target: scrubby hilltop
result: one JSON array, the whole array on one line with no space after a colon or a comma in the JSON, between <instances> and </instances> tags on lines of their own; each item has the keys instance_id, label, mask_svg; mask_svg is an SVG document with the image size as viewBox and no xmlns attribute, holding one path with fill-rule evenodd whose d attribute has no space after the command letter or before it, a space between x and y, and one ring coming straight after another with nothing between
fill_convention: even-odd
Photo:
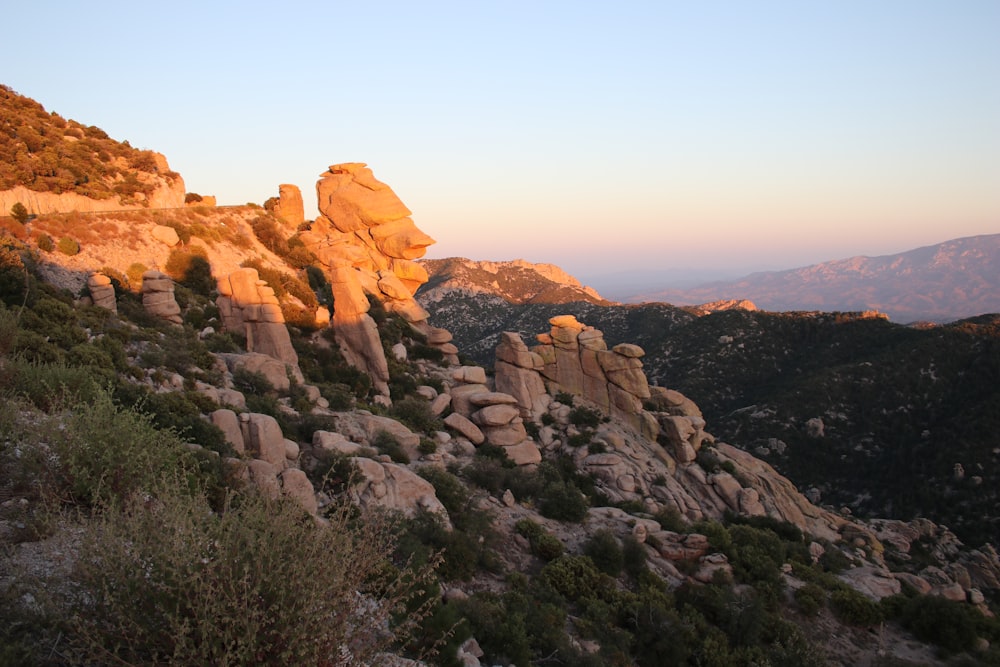
<instances>
[{"instance_id":1,"label":"scrubby hilltop","mask_svg":"<svg viewBox=\"0 0 1000 667\"><path fill-rule=\"evenodd\" d=\"M717 436L694 396L677 391L677 380L652 382L649 351L591 325L589 315L554 311L543 324L499 332L488 366L462 361L463 349L412 296L428 277L416 261L433 240L417 228L403 202L362 163L341 163L322 172L318 185L320 219L293 223L265 209L133 214L134 239L110 217L42 215L0 245L0 664L355 664L778 665L946 663L948 657L996 663L1000 628L991 611L1000 585L1000 560L990 545L970 549L946 528L928 521L861 520L809 500L768 464ZM166 254L165 265L123 266L133 252ZM46 249L54 229L79 245ZM696 316L666 307L659 316L686 323ZM82 275L83 287L50 280Z\"/></svg>"},{"instance_id":2,"label":"scrubby hilltop","mask_svg":"<svg viewBox=\"0 0 1000 667\"><path fill-rule=\"evenodd\" d=\"M31 213L107 210L135 208L171 208L184 206L185 190L181 175L170 169L164 156L149 150L134 149L126 142L113 140L100 128L83 124L46 111L38 102L18 94L6 86L0 85L0 210L5 216L18 201Z\"/></svg>"}]
</instances>

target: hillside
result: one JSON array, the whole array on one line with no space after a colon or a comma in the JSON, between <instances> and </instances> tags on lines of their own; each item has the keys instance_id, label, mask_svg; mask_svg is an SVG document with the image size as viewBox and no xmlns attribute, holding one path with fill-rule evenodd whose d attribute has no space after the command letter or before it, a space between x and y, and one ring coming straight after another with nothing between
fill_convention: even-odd
<instances>
[{"instance_id":1,"label":"hillside","mask_svg":"<svg viewBox=\"0 0 1000 667\"><path fill-rule=\"evenodd\" d=\"M0 219L0 665L373 665L454 667L556 665L903 665L1000 664L1000 555L925 518L906 521L855 516L809 490L809 497L761 457L756 432L720 437L716 425L739 414L764 424L772 408L722 411L720 404L774 401L775 427L800 425L779 410L805 409L807 437L825 444L878 417L900 432L926 408L934 413L920 463L974 449L996 425L976 418L996 384L996 322L986 318L932 334L854 315L779 315L737 309L702 316L663 304L623 307L588 302L526 303L590 293L554 267L521 263L464 263L424 307L414 297L433 278L420 260L434 240L417 228L409 208L363 163L337 163L322 173L316 185L319 217L302 221L299 189L283 184L274 206L41 214L26 223ZM968 490L989 504L996 480L970 457L948 490L955 511L980 511ZM782 465L802 448L790 433L761 453ZM833 391L867 389L858 411ZM491 292L530 290L516 305ZM468 290L467 276L489 281L489 291ZM463 336L484 362L469 362Z\"/></svg>"},{"instance_id":2,"label":"hillside","mask_svg":"<svg viewBox=\"0 0 1000 667\"><path fill-rule=\"evenodd\" d=\"M1000 233L956 239L902 253L876 257L853 257L785 271L756 273L735 281L712 283L691 289L646 291L625 300L631 302L660 301L678 304L695 304L722 299L749 299L762 309L772 311L855 311L876 310L886 313L894 321L904 323L920 321L944 322L982 314L1000 312Z\"/></svg>"},{"instance_id":3,"label":"hillside","mask_svg":"<svg viewBox=\"0 0 1000 667\"><path fill-rule=\"evenodd\" d=\"M910 519L922 515L947 524L971 543L1000 542L995 456L1000 374L1000 336L995 317L988 316L939 327L911 328L859 314L777 313L730 310L701 316L664 304L605 306L578 303L555 306L510 303L491 295L467 295L457 292L433 302L423 302L433 320L453 331L458 346L478 363L488 364L501 331L537 331L554 315L565 311L605 332L610 342L632 342L644 348L643 366L652 381L696 398L717 436L767 459L803 489L815 488L823 502L862 514ZM823 437L812 436L806 426L813 419L823 420ZM966 472L961 479L955 477L956 463Z\"/></svg>"},{"instance_id":4,"label":"hillside","mask_svg":"<svg viewBox=\"0 0 1000 667\"><path fill-rule=\"evenodd\" d=\"M766 465L702 431L699 407L676 392L651 389L657 407L626 414L610 419L593 402L602 387L589 383L577 396L563 355L552 377L566 377L555 395L539 392L528 403L537 413L503 424L517 411L500 391L500 376L490 381L480 367L457 367L421 358L421 342L400 318L373 307L385 347L406 349L393 366L393 405L386 408L360 376L333 352L331 331L288 328L307 384L279 384L246 366L239 336L210 330L224 325L210 297L177 285L182 321L178 326L152 315L142 301L126 289L115 294L118 313L72 301L69 294L38 281L24 248L7 241L0 276L0 654L8 665L105 664L114 637L127 638L114 657L145 664L167 651L187 665L225 654L234 664L319 663L324 650L378 664L872 664L881 654L901 664L943 664L931 643L953 654L991 661L995 656L976 638L1000 639L1000 624L992 623L980 611L1000 586L1000 561L988 552L967 549L948 531L927 522L862 524L813 505ZM554 342L576 335L582 348L600 339L570 317L548 329ZM650 415L664 429L657 445L628 426L627 414ZM531 433L537 464L513 461L512 430ZM422 648L438 643L438 657L401 663L384 652L417 656ZM517 338L505 337L498 358L519 359ZM631 349L609 352L608 370L622 367ZM398 603L406 600L410 625L399 625ZM28 260L27 294L15 257ZM475 424L490 441L476 445ZM434 591L429 597L412 588L418 583Z\"/></svg>"},{"instance_id":5,"label":"hillside","mask_svg":"<svg viewBox=\"0 0 1000 667\"><path fill-rule=\"evenodd\" d=\"M152 207L164 208L184 206L184 185L179 173L171 171L164 156L152 151L135 149L126 142L114 140L98 127L66 119L54 112L48 113L42 105L0 84L0 214L7 215L14 204L20 202L32 213ZM66 196L66 202L58 204L60 196Z\"/></svg>"},{"instance_id":6,"label":"hillside","mask_svg":"<svg viewBox=\"0 0 1000 667\"><path fill-rule=\"evenodd\" d=\"M552 264L534 264L521 260L502 262L476 261L460 258L421 261L429 275L428 281L421 289L422 299L432 301L454 290L476 293L492 294L512 303L552 304L578 302L599 303L610 303L591 288L584 286L573 277Z\"/></svg>"}]
</instances>

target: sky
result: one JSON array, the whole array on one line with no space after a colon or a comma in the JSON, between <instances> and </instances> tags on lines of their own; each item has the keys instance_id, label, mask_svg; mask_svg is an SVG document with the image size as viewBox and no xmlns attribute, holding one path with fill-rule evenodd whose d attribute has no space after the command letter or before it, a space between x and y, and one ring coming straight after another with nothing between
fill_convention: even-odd
<instances>
[{"instance_id":1,"label":"sky","mask_svg":"<svg viewBox=\"0 0 1000 667\"><path fill-rule=\"evenodd\" d=\"M74 2L6 0L0 52L0 82L65 117L103 128L111 137L164 153L191 192L216 195L220 204L263 203L285 182L299 185L313 217L317 176L333 163L365 161L411 210L417 226L437 240L426 256L554 263L596 287L620 272L659 271L673 275L733 277L757 270L778 270L857 255L885 255L964 236L1000 233L1000 2L990 0L629 1L342 1Z\"/></svg>"}]
</instances>

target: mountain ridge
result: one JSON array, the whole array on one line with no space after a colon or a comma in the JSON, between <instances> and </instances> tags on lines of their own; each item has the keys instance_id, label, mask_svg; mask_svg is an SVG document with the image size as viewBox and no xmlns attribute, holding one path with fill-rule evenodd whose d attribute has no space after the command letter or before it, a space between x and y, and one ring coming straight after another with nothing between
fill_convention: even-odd
<instances>
[{"instance_id":1,"label":"mountain ridge","mask_svg":"<svg viewBox=\"0 0 1000 667\"><path fill-rule=\"evenodd\" d=\"M757 272L736 280L712 282L693 288L654 290L623 299L627 302L665 301L677 304L693 304L722 299L749 299L762 309L779 312L808 310L839 311L879 310L898 322L930 321L945 322L1000 311L1000 233L953 239L899 253L872 257L859 256L780 271Z\"/></svg>"}]
</instances>

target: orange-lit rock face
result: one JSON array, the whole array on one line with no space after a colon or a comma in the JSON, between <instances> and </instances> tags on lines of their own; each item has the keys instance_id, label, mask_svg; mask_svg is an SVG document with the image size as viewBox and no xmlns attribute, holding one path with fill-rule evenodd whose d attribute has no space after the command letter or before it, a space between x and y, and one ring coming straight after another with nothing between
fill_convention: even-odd
<instances>
[{"instance_id":1,"label":"orange-lit rock face","mask_svg":"<svg viewBox=\"0 0 1000 667\"><path fill-rule=\"evenodd\" d=\"M416 261L435 240L417 228L411 217L411 213L389 186L377 180L364 163L334 164L321 175L316 187L320 216L298 237L317 258L327 273L334 299L334 310L330 321L346 359L353 365L367 372L380 393L388 395L388 367L375 323L368 314L368 294L374 295L391 312L397 313L426 336L438 331L426 323L428 314L412 297L429 276ZM442 350L448 355L455 356L452 350Z\"/></svg>"},{"instance_id":2,"label":"orange-lit rock face","mask_svg":"<svg viewBox=\"0 0 1000 667\"><path fill-rule=\"evenodd\" d=\"M284 362L289 366L298 380L302 381L296 352L292 346L280 307L272 289L258 275L257 270L250 268L241 268L218 281L219 296L216 301L225 330L239 332L247 337L247 352L259 352Z\"/></svg>"},{"instance_id":3,"label":"orange-lit rock face","mask_svg":"<svg viewBox=\"0 0 1000 667\"><path fill-rule=\"evenodd\" d=\"M384 292L376 287L375 294L392 310L396 309L393 302L410 300L418 287L426 281L426 273L412 262L423 256L434 239L418 229L410 217L411 213L389 186L377 180L364 163L346 163L331 166L317 181L318 208L321 214L310 230L302 233L300 237L308 248L331 270L337 267L349 266L366 275L358 277L364 287L383 285L389 290ZM386 271L392 272L398 280L386 280ZM409 296L399 293L401 284Z\"/></svg>"}]
</instances>

